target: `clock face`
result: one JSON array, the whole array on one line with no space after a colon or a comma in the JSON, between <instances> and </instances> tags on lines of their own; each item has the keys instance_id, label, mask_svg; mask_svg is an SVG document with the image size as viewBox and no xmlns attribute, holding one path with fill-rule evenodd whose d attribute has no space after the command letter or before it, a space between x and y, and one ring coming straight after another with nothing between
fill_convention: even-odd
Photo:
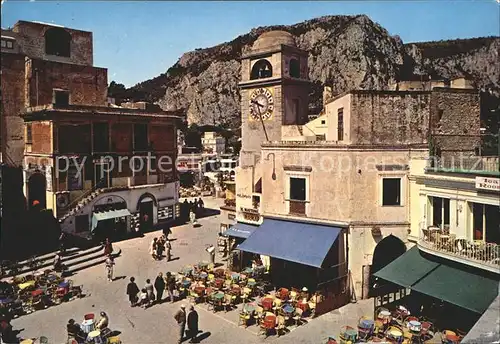
<instances>
[{"instance_id":1,"label":"clock face","mask_svg":"<svg viewBox=\"0 0 500 344\"><path fill-rule=\"evenodd\" d=\"M260 88L255 90L251 93L249 106L250 110L250 118L254 120L259 120L261 119L266 120L271 118L274 108L274 102L272 94L270 90L265 88Z\"/></svg>"}]
</instances>

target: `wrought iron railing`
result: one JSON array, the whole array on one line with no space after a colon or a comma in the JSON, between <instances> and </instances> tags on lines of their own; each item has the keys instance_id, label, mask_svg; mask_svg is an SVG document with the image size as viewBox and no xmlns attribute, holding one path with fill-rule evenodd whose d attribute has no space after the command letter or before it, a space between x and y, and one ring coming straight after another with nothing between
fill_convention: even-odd
<instances>
[{"instance_id":1,"label":"wrought iron railing","mask_svg":"<svg viewBox=\"0 0 500 344\"><path fill-rule=\"evenodd\" d=\"M293 200L289 200L289 210L290 214L299 215L306 215L306 203L305 201Z\"/></svg>"},{"instance_id":2,"label":"wrought iron railing","mask_svg":"<svg viewBox=\"0 0 500 344\"><path fill-rule=\"evenodd\" d=\"M451 157L435 158L430 160L427 169L429 171L436 170L440 171L461 172L467 172L471 173L478 172L486 172L499 173L499 157L472 156L474 157Z\"/></svg>"},{"instance_id":3,"label":"wrought iron railing","mask_svg":"<svg viewBox=\"0 0 500 344\"><path fill-rule=\"evenodd\" d=\"M471 241L464 239L457 239L455 234L448 234L438 229L428 228L430 229L422 229L419 240L419 245L423 247L431 250L449 255L453 257L460 258L478 263L487 267L500 268L500 245L493 243L488 243L481 241Z\"/></svg>"}]
</instances>

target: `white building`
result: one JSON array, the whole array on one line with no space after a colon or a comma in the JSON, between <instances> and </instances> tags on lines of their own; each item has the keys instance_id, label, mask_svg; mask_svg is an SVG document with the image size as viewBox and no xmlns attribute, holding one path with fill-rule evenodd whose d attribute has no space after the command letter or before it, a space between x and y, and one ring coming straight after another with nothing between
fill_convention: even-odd
<instances>
[{"instance_id":1,"label":"white building","mask_svg":"<svg viewBox=\"0 0 500 344\"><path fill-rule=\"evenodd\" d=\"M203 137L202 137L201 141L203 148L203 152L206 153L211 154L215 154L219 155L224 153L225 149L225 139L222 137L217 136L215 132L205 132Z\"/></svg>"}]
</instances>

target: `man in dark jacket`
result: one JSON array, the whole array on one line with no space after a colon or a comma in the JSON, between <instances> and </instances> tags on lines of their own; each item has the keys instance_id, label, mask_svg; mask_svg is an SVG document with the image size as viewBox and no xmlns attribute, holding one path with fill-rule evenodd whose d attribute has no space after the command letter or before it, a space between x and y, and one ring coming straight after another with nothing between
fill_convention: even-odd
<instances>
[{"instance_id":1,"label":"man in dark jacket","mask_svg":"<svg viewBox=\"0 0 500 344\"><path fill-rule=\"evenodd\" d=\"M185 330L186 322L186 313L185 306L181 304L181 307L179 311L174 315L174 319L175 319L179 327L179 335L178 344L181 344L183 339Z\"/></svg>"},{"instance_id":2,"label":"man in dark jacket","mask_svg":"<svg viewBox=\"0 0 500 344\"><path fill-rule=\"evenodd\" d=\"M188 336L190 339L189 343L196 343L198 332L198 314L193 305L190 305L189 312L187 319L188 332Z\"/></svg>"},{"instance_id":3,"label":"man in dark jacket","mask_svg":"<svg viewBox=\"0 0 500 344\"><path fill-rule=\"evenodd\" d=\"M165 282L163 276L164 275L160 272L156 278L154 284L155 290L156 288L156 302L159 303L161 302L164 289L165 289Z\"/></svg>"},{"instance_id":4,"label":"man in dark jacket","mask_svg":"<svg viewBox=\"0 0 500 344\"><path fill-rule=\"evenodd\" d=\"M167 273L167 286L168 292L170 299L171 303L174 303L174 292L176 285L175 277L170 274L172 273L168 272Z\"/></svg>"},{"instance_id":5,"label":"man in dark jacket","mask_svg":"<svg viewBox=\"0 0 500 344\"><path fill-rule=\"evenodd\" d=\"M126 294L128 295L131 306L134 306L137 302L137 295L139 292L140 291L136 283L135 282L135 278L131 276L130 281L127 286L127 290Z\"/></svg>"}]
</instances>

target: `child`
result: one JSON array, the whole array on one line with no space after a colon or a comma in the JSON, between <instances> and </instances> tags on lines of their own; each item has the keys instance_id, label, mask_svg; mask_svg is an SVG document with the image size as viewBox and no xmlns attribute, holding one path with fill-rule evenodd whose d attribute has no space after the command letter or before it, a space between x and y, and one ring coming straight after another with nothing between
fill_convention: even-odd
<instances>
[{"instance_id":1,"label":"child","mask_svg":"<svg viewBox=\"0 0 500 344\"><path fill-rule=\"evenodd\" d=\"M139 304L142 308L146 308L150 301L148 297L148 295L145 288L144 287L141 291L140 297Z\"/></svg>"}]
</instances>

